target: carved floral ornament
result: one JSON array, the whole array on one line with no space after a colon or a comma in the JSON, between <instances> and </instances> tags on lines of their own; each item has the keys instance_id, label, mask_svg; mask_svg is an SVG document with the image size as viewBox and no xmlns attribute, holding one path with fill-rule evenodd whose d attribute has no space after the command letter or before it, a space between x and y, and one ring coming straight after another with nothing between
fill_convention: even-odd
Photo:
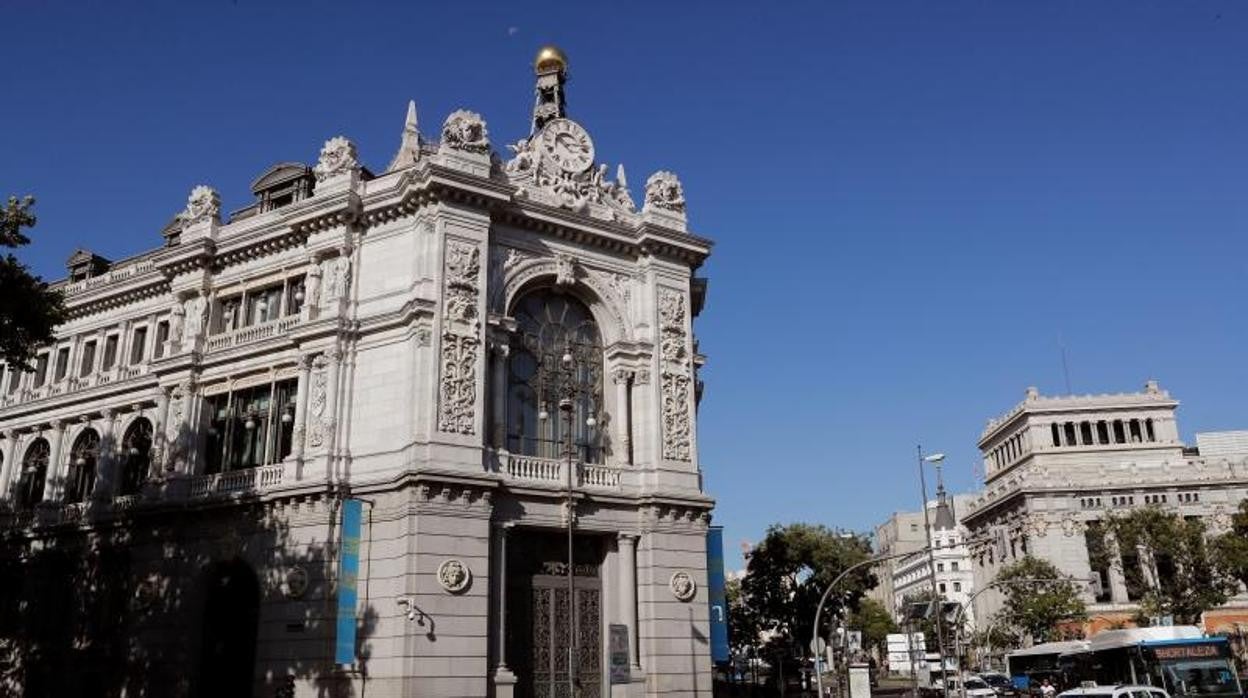
<instances>
[{"instance_id":1,"label":"carved floral ornament","mask_svg":"<svg viewBox=\"0 0 1248 698\"><path fill-rule=\"evenodd\" d=\"M442 144L448 148L478 154L485 154L489 152L490 146L486 125L480 114L470 111L461 109L450 114L445 121L442 130Z\"/></svg>"},{"instance_id":2,"label":"carved floral ornament","mask_svg":"<svg viewBox=\"0 0 1248 698\"><path fill-rule=\"evenodd\" d=\"M691 575L684 571L677 571L670 577L669 586L674 597L683 602L688 602L694 599L696 595L696 584Z\"/></svg>"},{"instance_id":3,"label":"carved floral ornament","mask_svg":"<svg viewBox=\"0 0 1248 698\"><path fill-rule=\"evenodd\" d=\"M219 221L220 207L220 197L214 189L205 185L198 185L191 190L185 210L180 214L184 225L191 225L205 221Z\"/></svg>"},{"instance_id":4,"label":"carved floral ornament","mask_svg":"<svg viewBox=\"0 0 1248 698\"><path fill-rule=\"evenodd\" d=\"M440 564L436 573L439 584L449 593L458 594L466 590L471 582L471 571L460 559L447 559Z\"/></svg>"},{"instance_id":5,"label":"carved floral ornament","mask_svg":"<svg viewBox=\"0 0 1248 698\"><path fill-rule=\"evenodd\" d=\"M359 164L355 145L343 136L336 136L326 141L320 152L318 162L313 171L318 182L348 173L359 168Z\"/></svg>"}]
</instances>

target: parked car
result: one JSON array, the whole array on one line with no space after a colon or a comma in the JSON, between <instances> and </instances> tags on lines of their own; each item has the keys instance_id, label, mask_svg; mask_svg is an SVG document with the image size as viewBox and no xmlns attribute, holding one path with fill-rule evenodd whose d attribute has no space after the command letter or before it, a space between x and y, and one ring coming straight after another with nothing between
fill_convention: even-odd
<instances>
[{"instance_id":1,"label":"parked car","mask_svg":"<svg viewBox=\"0 0 1248 698\"><path fill-rule=\"evenodd\" d=\"M977 676L972 675L961 679L954 676L949 677L949 698L962 698L962 683L965 683L965 694L967 698L997 698L998 694L987 682ZM927 695L943 697L944 689L943 681L935 678L932 682L932 686Z\"/></svg>"},{"instance_id":2,"label":"parked car","mask_svg":"<svg viewBox=\"0 0 1248 698\"><path fill-rule=\"evenodd\" d=\"M1095 685L1071 689L1058 694L1058 698L1170 698L1168 692L1158 687L1143 685L1129 685L1103 686Z\"/></svg>"},{"instance_id":3,"label":"parked car","mask_svg":"<svg viewBox=\"0 0 1248 698\"><path fill-rule=\"evenodd\" d=\"M1017 696L1018 692L1009 676L998 672L983 672L977 676L995 690L998 696L1005 698Z\"/></svg>"}]
</instances>

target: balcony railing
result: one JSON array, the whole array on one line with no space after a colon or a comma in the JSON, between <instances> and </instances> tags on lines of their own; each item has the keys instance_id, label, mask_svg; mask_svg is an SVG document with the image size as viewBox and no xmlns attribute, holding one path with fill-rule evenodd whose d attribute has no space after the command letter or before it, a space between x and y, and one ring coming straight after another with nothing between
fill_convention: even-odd
<instances>
[{"instance_id":1,"label":"balcony railing","mask_svg":"<svg viewBox=\"0 0 1248 698\"><path fill-rule=\"evenodd\" d=\"M282 484L284 476L284 465L280 464L256 467L195 477L191 482L189 496L193 499L253 492Z\"/></svg>"},{"instance_id":2,"label":"balcony railing","mask_svg":"<svg viewBox=\"0 0 1248 698\"><path fill-rule=\"evenodd\" d=\"M138 378L147 375L149 371L149 365L145 363L129 366L116 366L84 376L70 376L54 382L49 382L37 388L27 388L0 395L0 408L21 403L27 403L68 394L100 386L113 384Z\"/></svg>"},{"instance_id":3,"label":"balcony railing","mask_svg":"<svg viewBox=\"0 0 1248 698\"><path fill-rule=\"evenodd\" d=\"M206 346L208 351L215 351L242 345L283 335L299 324L300 318L297 314L284 317L220 334L208 336Z\"/></svg>"},{"instance_id":4,"label":"balcony railing","mask_svg":"<svg viewBox=\"0 0 1248 698\"><path fill-rule=\"evenodd\" d=\"M507 459L505 469L507 478L514 481L536 483L558 486L567 486L566 460L552 459L521 455L510 455ZM619 489L622 470L617 467L576 462L574 486L579 487L610 489Z\"/></svg>"}]
</instances>

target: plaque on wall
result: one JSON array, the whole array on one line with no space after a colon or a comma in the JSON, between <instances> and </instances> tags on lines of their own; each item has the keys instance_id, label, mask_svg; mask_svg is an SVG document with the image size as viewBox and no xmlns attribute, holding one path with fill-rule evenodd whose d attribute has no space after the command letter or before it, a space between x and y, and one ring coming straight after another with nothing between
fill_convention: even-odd
<instances>
[{"instance_id":1,"label":"plaque on wall","mask_svg":"<svg viewBox=\"0 0 1248 698\"><path fill-rule=\"evenodd\" d=\"M630 670L629 641L628 626L621 624L609 624L609 646L610 684L625 684L630 682Z\"/></svg>"}]
</instances>

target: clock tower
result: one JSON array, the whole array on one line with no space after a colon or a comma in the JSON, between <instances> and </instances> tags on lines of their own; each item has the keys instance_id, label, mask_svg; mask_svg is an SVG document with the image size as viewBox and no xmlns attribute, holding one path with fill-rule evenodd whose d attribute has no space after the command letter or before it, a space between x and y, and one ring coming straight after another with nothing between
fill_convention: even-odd
<instances>
[{"instance_id":1,"label":"clock tower","mask_svg":"<svg viewBox=\"0 0 1248 698\"><path fill-rule=\"evenodd\" d=\"M550 120L566 117L566 107L564 87L567 79L567 60L565 54L557 47L550 45L540 49L534 61L534 68L537 78L535 92L535 102L530 136L539 132Z\"/></svg>"}]
</instances>

